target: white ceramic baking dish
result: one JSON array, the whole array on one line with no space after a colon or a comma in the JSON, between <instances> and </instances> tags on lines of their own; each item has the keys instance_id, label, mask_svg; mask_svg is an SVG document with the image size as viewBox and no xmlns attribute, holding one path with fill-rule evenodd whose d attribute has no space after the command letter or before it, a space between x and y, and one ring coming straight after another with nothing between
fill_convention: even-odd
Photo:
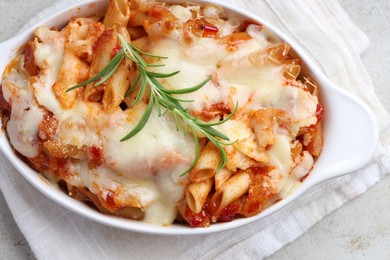
<instances>
[{"instance_id":1,"label":"white ceramic baking dish","mask_svg":"<svg viewBox=\"0 0 390 260\"><path fill-rule=\"evenodd\" d=\"M261 214L248 218L237 219L231 222L214 224L207 228L192 228L188 226L175 224L168 227L164 227L102 214L89 206L70 197L44 179L15 155L5 134L1 134L0 148L4 154L15 167L31 184L48 197L63 206L85 217L104 224L122 229L145 233L170 235L181 234L189 235L193 234L212 233L239 227L259 220L286 206L318 183L352 172L362 167L368 162L375 152L379 136L377 125L372 114L367 106L359 100L353 97L331 82L320 70L303 50L288 37L266 21L254 15L247 11L219 1L213 0L206 1L200 0L193 0L194 3L213 3L224 7L227 14L235 16L244 17L257 21L267 27L283 40L289 43L303 62L304 74L311 74L321 87L321 100L326 110L323 127L325 141L322 153L316 161L314 169L295 193L264 210ZM35 28L40 25L56 26L60 28L66 24L73 17L83 17L95 14L104 14L108 1L104 0L87 0L81 1L53 14L11 39L0 44L0 73L2 73L6 65L16 54L19 48L30 39ZM185 1L175 1L176 4Z\"/></svg>"}]
</instances>

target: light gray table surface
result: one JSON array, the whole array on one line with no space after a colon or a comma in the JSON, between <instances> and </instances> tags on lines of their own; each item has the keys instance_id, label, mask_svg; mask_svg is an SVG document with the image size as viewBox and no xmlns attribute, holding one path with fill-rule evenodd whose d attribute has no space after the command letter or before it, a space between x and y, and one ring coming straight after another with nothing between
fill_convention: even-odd
<instances>
[{"instance_id":1,"label":"light gray table surface","mask_svg":"<svg viewBox=\"0 0 390 260\"><path fill-rule=\"evenodd\" d=\"M269 259L390 259L390 177L387 177L361 196L347 203L315 225L299 238L276 253ZM339 0L353 21L367 34L371 41L370 47L362 57L376 88L377 94L390 112L390 0L382 0L369 1L361 0ZM0 42L9 38L21 28L26 21L38 11L56 1L54 0L0 0ZM0 259L35 259L24 237L15 223L1 192L0 195Z\"/></svg>"}]
</instances>

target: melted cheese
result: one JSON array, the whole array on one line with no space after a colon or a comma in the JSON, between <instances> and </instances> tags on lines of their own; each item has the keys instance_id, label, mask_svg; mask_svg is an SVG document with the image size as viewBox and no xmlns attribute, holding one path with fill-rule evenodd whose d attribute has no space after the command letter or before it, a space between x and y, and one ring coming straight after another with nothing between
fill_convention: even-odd
<instances>
[{"instance_id":1,"label":"melted cheese","mask_svg":"<svg viewBox=\"0 0 390 260\"><path fill-rule=\"evenodd\" d=\"M87 163L82 161L68 162L68 168L71 174L69 178L66 181L76 186L85 186L92 192L95 194L100 194L103 200L107 200L107 195L109 191L115 193L115 200L119 202L123 205L132 205L136 204L144 208L145 208L160 198L158 188L152 180L144 179L139 179L123 177L122 175L110 168L105 166L98 167L95 169L89 169Z\"/></svg>"},{"instance_id":2,"label":"melted cheese","mask_svg":"<svg viewBox=\"0 0 390 260\"><path fill-rule=\"evenodd\" d=\"M219 62L226 54L226 49L224 45L218 44L216 40L206 38L198 39L192 46L187 46L167 38L163 38L152 43L150 52L159 55L167 56L170 58L162 61L166 66L156 68L155 72L168 73L176 71L180 71L180 73L172 77L167 78L161 81L168 89L180 89L195 86L215 73ZM204 109L208 108L211 104L222 103L226 101L226 90L215 85L210 81L199 90L188 94L180 95L180 99L194 100L194 102L187 102L182 105L194 111L200 112Z\"/></svg>"},{"instance_id":3,"label":"melted cheese","mask_svg":"<svg viewBox=\"0 0 390 260\"><path fill-rule=\"evenodd\" d=\"M288 86L283 88L282 92L279 99L274 102L274 107L281 109L287 112L287 116L289 120L290 126L291 131L295 134L298 132L300 127L309 126L317 122L316 113L318 101L317 97L302 89L294 86Z\"/></svg>"},{"instance_id":4,"label":"melted cheese","mask_svg":"<svg viewBox=\"0 0 390 260\"><path fill-rule=\"evenodd\" d=\"M288 196L294 192L301 184L301 180L304 176L308 174L313 167L314 161L313 157L309 152L305 151L304 150L303 155L301 161L297 164L291 172L290 176L284 182L283 187L279 194L279 198L284 198Z\"/></svg>"},{"instance_id":5,"label":"melted cheese","mask_svg":"<svg viewBox=\"0 0 390 260\"><path fill-rule=\"evenodd\" d=\"M234 147L243 154L257 161L262 162L266 162L267 158L264 152L259 147L256 140L253 130L246 121L238 120L234 120L232 119L219 126L218 129L224 133L225 135L229 137L232 142Z\"/></svg>"},{"instance_id":6,"label":"melted cheese","mask_svg":"<svg viewBox=\"0 0 390 260\"><path fill-rule=\"evenodd\" d=\"M118 110L102 121L105 125L101 134L104 153L107 165L119 172L124 176L140 178L151 178L155 174L159 172L174 168L175 165L184 164L188 167L192 162L194 158L194 142L190 135L186 135L182 132L177 132L174 119L169 116L159 117L154 111L142 130L129 141L121 142L119 141L135 127L144 111L146 105L142 103L138 103L134 108L124 111Z\"/></svg>"},{"instance_id":7,"label":"melted cheese","mask_svg":"<svg viewBox=\"0 0 390 260\"><path fill-rule=\"evenodd\" d=\"M7 124L7 131L12 144L17 151L28 158L33 158L37 156L39 151L38 138L39 125L43 118L43 113L34 101L32 90L28 83L24 78L23 73L13 69L10 74L3 79L3 91L5 100L11 105L11 116L9 121Z\"/></svg>"},{"instance_id":8,"label":"melted cheese","mask_svg":"<svg viewBox=\"0 0 390 260\"><path fill-rule=\"evenodd\" d=\"M52 89L53 84L56 82L63 58L65 38L61 32L53 31L45 27L39 27L35 32L36 36L34 57L37 65L41 70L40 76L37 82L33 83L34 91L35 96L39 104L45 107L57 116L61 114L61 106Z\"/></svg>"},{"instance_id":9,"label":"melted cheese","mask_svg":"<svg viewBox=\"0 0 390 260\"><path fill-rule=\"evenodd\" d=\"M155 182L157 185L160 192L159 197L151 206L146 209L144 221L149 223L165 225L169 225L175 220L177 212L176 205L179 200L183 197L184 191L184 185L177 185L170 176L169 174L163 172L159 174L154 177Z\"/></svg>"},{"instance_id":10,"label":"melted cheese","mask_svg":"<svg viewBox=\"0 0 390 260\"><path fill-rule=\"evenodd\" d=\"M170 12L179 19L180 23L184 23L190 19L192 19L192 15L191 10L190 8L186 8L182 6L178 5L174 5L169 8L169 10Z\"/></svg>"},{"instance_id":11,"label":"melted cheese","mask_svg":"<svg viewBox=\"0 0 390 260\"><path fill-rule=\"evenodd\" d=\"M271 171L269 175L270 175L276 185L278 193L282 189L285 181L288 177L292 167L293 163L291 155L291 150L290 143L291 141L289 137L285 135L278 135L270 149L267 152L269 160L269 164L276 168Z\"/></svg>"},{"instance_id":12,"label":"melted cheese","mask_svg":"<svg viewBox=\"0 0 390 260\"><path fill-rule=\"evenodd\" d=\"M221 83L226 87L234 88L234 90L231 94L230 98L235 102L237 102L242 106L246 105L250 108L256 110L262 107L271 105L280 99L284 87L283 82L283 75L282 66L275 66L267 64L262 61L262 51L268 46L268 42L265 43L260 41L261 38L256 40L252 39L242 44L240 49L231 55L228 56L220 62L218 72L218 78L221 79Z\"/></svg>"},{"instance_id":13,"label":"melted cheese","mask_svg":"<svg viewBox=\"0 0 390 260\"><path fill-rule=\"evenodd\" d=\"M84 145L89 146L98 145L101 143L100 138L97 131L97 123L99 119L101 111L101 107L95 103L86 103L79 101L70 109L65 110L61 108L58 110L61 112L56 115L57 119L59 119L59 124L58 129L56 133L55 139L60 142L66 144L74 145L79 147Z\"/></svg>"}]
</instances>

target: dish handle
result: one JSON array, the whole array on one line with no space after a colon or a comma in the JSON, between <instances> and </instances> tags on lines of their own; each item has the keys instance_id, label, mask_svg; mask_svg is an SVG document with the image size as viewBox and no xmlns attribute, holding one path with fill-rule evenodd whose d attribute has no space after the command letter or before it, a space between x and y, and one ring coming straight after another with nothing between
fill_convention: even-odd
<instances>
[{"instance_id":1,"label":"dish handle","mask_svg":"<svg viewBox=\"0 0 390 260\"><path fill-rule=\"evenodd\" d=\"M379 140L379 132L376 120L370 108L363 102L347 93L332 83L328 81L329 89L322 97L325 109L323 130L324 132L324 145L323 150L316 162L312 173L308 181L313 185L323 181L355 171L367 164L374 154ZM327 140L333 140L328 143Z\"/></svg>"}]
</instances>

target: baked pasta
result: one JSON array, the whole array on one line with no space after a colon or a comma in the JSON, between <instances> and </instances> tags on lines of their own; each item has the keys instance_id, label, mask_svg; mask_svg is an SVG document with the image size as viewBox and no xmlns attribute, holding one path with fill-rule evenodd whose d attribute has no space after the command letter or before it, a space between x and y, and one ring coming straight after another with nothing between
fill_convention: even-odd
<instances>
[{"instance_id":1,"label":"baked pasta","mask_svg":"<svg viewBox=\"0 0 390 260\"><path fill-rule=\"evenodd\" d=\"M291 54L290 45L281 41L262 25L256 22L226 16L222 8L215 5L173 4L151 1L131 0L110 0L105 17L73 18L63 29L42 27L36 29L32 38L8 65L3 73L0 100L2 112L2 124L15 151L37 171L72 197L87 203L104 213L161 225L170 225L175 222L186 223L194 227L206 227L215 222L231 221L236 218L254 216L267 207L291 194L311 171L315 158L320 155L323 143L321 124L323 108L319 100L319 90L314 80L301 72L300 59Z\"/></svg>"}]
</instances>

